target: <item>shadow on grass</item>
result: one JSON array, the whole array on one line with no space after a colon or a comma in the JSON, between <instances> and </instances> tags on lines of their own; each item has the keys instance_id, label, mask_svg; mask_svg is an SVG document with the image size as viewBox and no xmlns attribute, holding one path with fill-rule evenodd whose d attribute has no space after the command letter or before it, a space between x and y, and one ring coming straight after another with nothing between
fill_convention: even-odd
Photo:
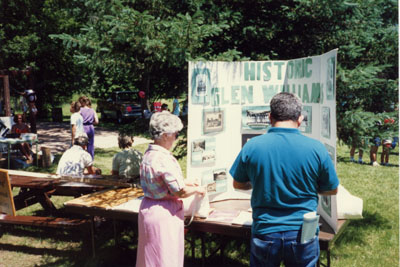
<instances>
[{"instance_id":1,"label":"shadow on grass","mask_svg":"<svg viewBox=\"0 0 400 267\"><path fill-rule=\"evenodd\" d=\"M350 158L337 155L337 162L342 162L347 163L345 162L350 162Z\"/></svg>"},{"instance_id":2,"label":"shadow on grass","mask_svg":"<svg viewBox=\"0 0 400 267\"><path fill-rule=\"evenodd\" d=\"M24 226L2 225L1 234L9 234L13 236L20 237L27 237L43 239L48 239L55 240L63 242L78 242L82 241L82 237L81 232L72 230L55 229L47 228L41 228Z\"/></svg>"},{"instance_id":3,"label":"shadow on grass","mask_svg":"<svg viewBox=\"0 0 400 267\"><path fill-rule=\"evenodd\" d=\"M72 245L66 244L71 241L80 242L81 240L80 233L68 231L49 229L42 229L22 227L15 227L11 226L4 228L5 232L15 236L36 238L40 238L41 242L46 243L50 246L54 247L53 242L59 242L64 247L60 249L55 248L36 248L28 245L0 244L0 250L7 251L22 252L26 254L41 255L42 259L40 266L85 266L89 267L93 266L100 267L114 266L119 267L135 266L136 262L137 244L137 225L130 222L116 221L118 242L115 246L113 226L112 220L106 220L97 227L95 233L96 255L93 259L89 253L83 253L81 245L76 244ZM248 266L249 253L248 240L234 239L227 239L217 235L206 234L205 238L206 258L204 262L205 266L228 266L241 267ZM196 235L195 248L195 258L193 259L187 242L186 245L184 266L203 266L203 261L201 257L201 244L200 239ZM225 244L223 256L218 249L216 254L211 253L221 244Z\"/></svg>"},{"instance_id":4,"label":"shadow on grass","mask_svg":"<svg viewBox=\"0 0 400 267\"><path fill-rule=\"evenodd\" d=\"M363 214L363 219L355 220L351 220L346 228L335 243L335 246L339 246L342 244L347 246L352 243L354 244L361 245L366 243L365 236L365 232L368 231L387 229L389 229L392 227L392 223L387 219L378 213L371 213L366 210Z\"/></svg>"},{"instance_id":5,"label":"shadow on grass","mask_svg":"<svg viewBox=\"0 0 400 267\"><path fill-rule=\"evenodd\" d=\"M27 246L19 245L4 244L0 244L0 250L5 251L7 251L22 252L26 254L37 255L50 255L60 257L76 258L77 257L81 254L81 251L63 250L56 249L52 248L36 248ZM43 266L45 265L40 265Z\"/></svg>"},{"instance_id":6,"label":"shadow on grass","mask_svg":"<svg viewBox=\"0 0 400 267\"><path fill-rule=\"evenodd\" d=\"M229 266L242 267L250 265L248 262L250 257L249 244L249 240L245 239L235 238L212 234L207 233L203 235L205 247L205 253L204 266ZM203 266L203 263L201 249L201 240L199 234L190 233L186 235L189 241L192 237L196 237L194 248L195 246L195 259L192 258L191 249L187 242L185 253L185 266ZM223 249L223 253L221 253L221 248Z\"/></svg>"}]
</instances>

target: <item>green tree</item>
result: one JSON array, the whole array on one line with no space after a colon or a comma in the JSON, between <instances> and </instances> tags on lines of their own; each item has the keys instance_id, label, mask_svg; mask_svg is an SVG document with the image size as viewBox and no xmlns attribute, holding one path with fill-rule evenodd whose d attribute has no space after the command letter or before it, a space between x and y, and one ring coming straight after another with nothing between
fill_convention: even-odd
<instances>
[{"instance_id":1,"label":"green tree","mask_svg":"<svg viewBox=\"0 0 400 267\"><path fill-rule=\"evenodd\" d=\"M72 52L77 63L85 65L90 71L92 80L92 92L98 96L103 96L114 90L131 90L140 89L146 91L146 95L154 98L168 96L185 91L187 87L185 70L187 70L187 61L203 53L198 52L204 47L203 40L219 34L227 27L225 20L215 23L205 21L204 13L199 10L199 6L195 4L182 5L180 1L157 1L150 3L146 1L137 1L134 5L121 1L96 1L90 0L86 2L85 12L91 12L90 18L78 34L74 35L64 33L50 36L63 41L67 49Z\"/></svg>"},{"instance_id":2,"label":"green tree","mask_svg":"<svg viewBox=\"0 0 400 267\"><path fill-rule=\"evenodd\" d=\"M23 70L28 66L32 66L34 81L34 88L38 95L38 100L39 112L46 113L52 106L62 102L67 99L76 91L85 87L84 69L76 65L61 43L56 43L49 38L49 33L68 32L74 32L80 28L81 23L76 16L70 16L65 12L65 8L72 10L80 5L80 1L56 1L50 0L42 1L16 0L14 1L0 1L0 69L6 70L15 69ZM24 75L19 74L10 76L10 85L13 93L24 90L29 86Z\"/></svg>"},{"instance_id":3,"label":"green tree","mask_svg":"<svg viewBox=\"0 0 400 267\"><path fill-rule=\"evenodd\" d=\"M337 76L337 111L339 136L345 138L352 126L341 119L354 113L371 112L375 114L393 110L394 104L398 102L398 34L397 1L377 0L320 0L272 1L238 0L234 1L206 0L180 1L176 0L134 1L114 0L59 1L51 0L40 1L19 0L0 2L0 52L4 55L0 60L0 67L8 69L15 68L19 69L29 65L34 67L37 86L43 102L50 103L61 96L68 96L77 91L87 91L95 96L102 97L114 90L144 90L150 99L184 93L187 89L187 60L266 60L289 59L321 54L338 47ZM368 113L360 116L372 118Z\"/></svg>"}]
</instances>

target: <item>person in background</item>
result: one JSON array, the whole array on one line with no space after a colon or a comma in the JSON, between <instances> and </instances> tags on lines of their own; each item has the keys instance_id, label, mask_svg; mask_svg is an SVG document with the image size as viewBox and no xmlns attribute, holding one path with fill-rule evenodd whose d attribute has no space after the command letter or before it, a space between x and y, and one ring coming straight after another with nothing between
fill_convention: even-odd
<instances>
[{"instance_id":1,"label":"person in background","mask_svg":"<svg viewBox=\"0 0 400 267\"><path fill-rule=\"evenodd\" d=\"M26 117L28 116L28 112L29 108L26 98L23 93L22 93L20 97L19 104L24 116Z\"/></svg>"},{"instance_id":2,"label":"person in background","mask_svg":"<svg viewBox=\"0 0 400 267\"><path fill-rule=\"evenodd\" d=\"M155 144L150 144L144 155L140 168L140 180L144 195L139 211L138 226L139 233L136 267L155 266L167 266L182 267L184 259L184 213L182 201L178 198L183 198L188 197L196 193L204 195L205 191L203 187L200 187L193 184L185 184L184 178L179 164L170 151L176 140L179 132L183 127L181 120L177 116L166 111L154 113L151 118L149 125L149 130Z\"/></svg>"},{"instance_id":3,"label":"person in background","mask_svg":"<svg viewBox=\"0 0 400 267\"><path fill-rule=\"evenodd\" d=\"M381 166L389 166L389 158L390 150L392 146L392 140L390 139L386 139L382 141L382 145L381 162Z\"/></svg>"},{"instance_id":4,"label":"person in background","mask_svg":"<svg viewBox=\"0 0 400 267\"><path fill-rule=\"evenodd\" d=\"M79 101L81 105L80 114L82 115L83 119L83 127L86 134L88 138L88 141L87 150L92 157L93 160L94 158L94 138L95 134L94 125L97 125L99 122L96 112L91 108L91 102L89 98L85 96L79 97Z\"/></svg>"},{"instance_id":5,"label":"person in background","mask_svg":"<svg viewBox=\"0 0 400 267\"><path fill-rule=\"evenodd\" d=\"M183 104L182 110L182 114L180 115L184 116L187 116L188 114L188 99L187 97Z\"/></svg>"},{"instance_id":6,"label":"person in background","mask_svg":"<svg viewBox=\"0 0 400 267\"><path fill-rule=\"evenodd\" d=\"M27 110L29 110L29 118L30 128L32 133L37 133L36 124L36 118L38 111L35 104L37 99L36 92L32 89L28 89L21 93L17 93L24 97L26 101L21 102L23 112L26 113L26 102L28 102Z\"/></svg>"},{"instance_id":7,"label":"person in background","mask_svg":"<svg viewBox=\"0 0 400 267\"><path fill-rule=\"evenodd\" d=\"M390 166L389 161L390 150L395 148L398 141L398 137L393 137L395 138L389 137L391 138L387 138L382 141L382 145L381 164L383 166ZM387 129L385 130L389 129L395 125L396 121L394 118L385 118L383 121L383 125L382 130Z\"/></svg>"},{"instance_id":8,"label":"person in background","mask_svg":"<svg viewBox=\"0 0 400 267\"><path fill-rule=\"evenodd\" d=\"M21 114L16 114L13 119L15 123L12 127L11 132L12 133L17 134L30 133L30 129L28 125L25 122L24 116ZM16 144L16 146L27 160L28 163L32 163L33 159L32 160L31 149L29 143L19 143L21 144Z\"/></svg>"},{"instance_id":9,"label":"person in background","mask_svg":"<svg viewBox=\"0 0 400 267\"><path fill-rule=\"evenodd\" d=\"M75 138L75 137L79 136L86 135L86 134L83 127L83 118L80 114L79 111L80 113L81 104L77 101L73 101L70 106L71 118L70 117L71 131L71 146L73 145Z\"/></svg>"},{"instance_id":10,"label":"person in background","mask_svg":"<svg viewBox=\"0 0 400 267\"><path fill-rule=\"evenodd\" d=\"M172 111L173 109L172 113L177 116L181 115L180 114L180 110L178 97L179 96L175 95L173 101L173 107Z\"/></svg>"},{"instance_id":11,"label":"person in background","mask_svg":"<svg viewBox=\"0 0 400 267\"><path fill-rule=\"evenodd\" d=\"M245 144L231 167L230 172L234 180L232 185L237 189L248 189L252 188L251 203L253 213L252 235L250 243L250 266L280 266L281 262L288 266L316 266L320 253L319 248L318 229L315 229L315 237L305 243L300 242L304 214L317 211L319 195L336 195L339 183L333 163L324 145L316 140L302 135L298 129L303 119L301 113L302 107L300 99L294 94L283 92L274 96L270 102L271 111L268 117L272 125L267 134L252 138Z\"/></svg>"},{"instance_id":12,"label":"person in background","mask_svg":"<svg viewBox=\"0 0 400 267\"><path fill-rule=\"evenodd\" d=\"M350 150L350 161L352 162L356 162L354 158L355 152L357 145L353 144L353 145ZM364 164L363 159L362 161L363 155L363 150L360 146L358 149L359 150L358 153L358 161L356 161L360 164Z\"/></svg>"},{"instance_id":13,"label":"person in background","mask_svg":"<svg viewBox=\"0 0 400 267\"><path fill-rule=\"evenodd\" d=\"M118 176L121 178L131 179L135 179L139 177L140 172L140 166L142 159L142 154L138 151L132 148L134 141L133 136L123 135L119 135L118 140L118 144L122 151L114 155L112 161L112 169L111 174Z\"/></svg>"},{"instance_id":14,"label":"person in background","mask_svg":"<svg viewBox=\"0 0 400 267\"><path fill-rule=\"evenodd\" d=\"M370 150L370 161L372 166L376 167L380 166L378 162L377 161L377 155L378 149L381 144L381 139L378 137L374 137L376 138L373 138Z\"/></svg>"},{"instance_id":15,"label":"person in background","mask_svg":"<svg viewBox=\"0 0 400 267\"><path fill-rule=\"evenodd\" d=\"M168 111L169 111L168 106L168 104L164 103L161 105L161 111L165 111L163 110Z\"/></svg>"},{"instance_id":16,"label":"person in background","mask_svg":"<svg viewBox=\"0 0 400 267\"><path fill-rule=\"evenodd\" d=\"M88 174L101 174L101 170L93 166L93 160L90 154L86 150L88 143L88 138L85 136L79 136L74 139L74 145L66 151L63 154L59 161L56 173L59 175L70 176L82 176L87 173Z\"/></svg>"}]
</instances>

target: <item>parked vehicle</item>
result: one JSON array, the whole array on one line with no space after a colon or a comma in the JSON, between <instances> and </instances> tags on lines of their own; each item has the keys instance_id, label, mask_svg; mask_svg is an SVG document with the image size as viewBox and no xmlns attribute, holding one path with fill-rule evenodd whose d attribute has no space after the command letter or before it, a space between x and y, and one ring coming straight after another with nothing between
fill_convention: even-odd
<instances>
[{"instance_id":1,"label":"parked vehicle","mask_svg":"<svg viewBox=\"0 0 400 267\"><path fill-rule=\"evenodd\" d=\"M122 123L127 120L130 119L140 118L142 115L141 110L140 99L137 91L115 91L117 92L112 92L109 98L105 100L97 100L97 106L96 111L101 113L101 119L117 119L118 123Z\"/></svg>"}]
</instances>

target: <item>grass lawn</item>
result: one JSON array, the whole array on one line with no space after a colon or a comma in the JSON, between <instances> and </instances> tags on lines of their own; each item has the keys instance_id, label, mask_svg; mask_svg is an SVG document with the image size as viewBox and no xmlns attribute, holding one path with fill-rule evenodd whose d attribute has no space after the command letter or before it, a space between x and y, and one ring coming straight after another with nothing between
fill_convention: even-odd
<instances>
[{"instance_id":1,"label":"grass lawn","mask_svg":"<svg viewBox=\"0 0 400 267\"><path fill-rule=\"evenodd\" d=\"M399 192L398 187L399 171L398 166L399 160L397 147L390 155L390 161L395 166L383 167L373 167L349 162L349 148L342 146L338 146L338 160L337 169L341 184L354 195L362 198L364 202L363 219L357 220L352 220L331 251L332 266L358 266L363 267L390 266L398 266L399 262ZM58 230L41 230L19 227L2 227L3 235L0 240L0 267L42 266L135 266L137 235L134 226L126 222L119 222L120 236L119 247L114 246L113 231L113 224L107 220L98 230L96 236L97 256L93 259L81 253L78 233L65 232ZM225 266L248 266L249 260L248 240L233 240L226 246L225 261ZM119 147L108 149L96 149L96 165L101 168L105 174L110 173L111 159L114 154L119 151ZM185 266L201 266L199 241L197 241L196 254L196 260L191 260L189 248L186 252ZM40 205L36 204L28 208L18 211L18 214L31 214L44 215ZM214 247L218 246L217 236L209 235L206 238L207 246ZM221 266L221 259L216 256L206 261L206 266ZM65 197L52 197L53 202L62 210L63 202L71 198ZM50 168L45 170L32 167L31 171L40 171L55 172L55 164ZM182 157L179 161L184 171L186 170L186 157ZM148 145L142 145L135 147L140 151L144 151ZM324 254L322 261L325 262ZM366 156L364 160L369 161Z\"/></svg>"}]
</instances>

